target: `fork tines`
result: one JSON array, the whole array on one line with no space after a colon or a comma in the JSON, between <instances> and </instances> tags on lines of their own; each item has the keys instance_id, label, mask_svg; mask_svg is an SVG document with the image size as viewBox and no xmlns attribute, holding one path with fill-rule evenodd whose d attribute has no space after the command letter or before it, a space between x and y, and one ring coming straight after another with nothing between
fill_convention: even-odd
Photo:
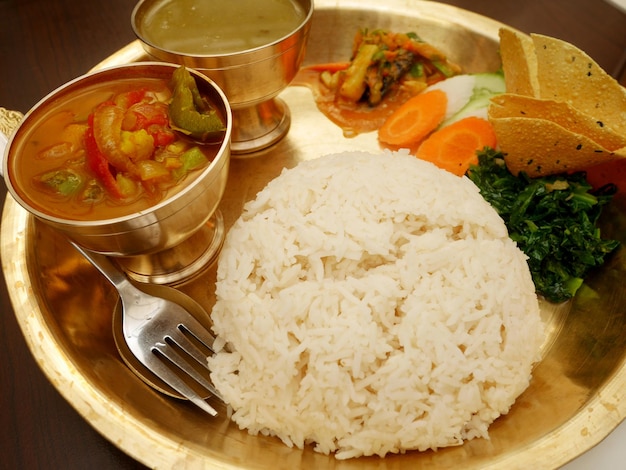
<instances>
[{"instance_id":1,"label":"fork tines","mask_svg":"<svg viewBox=\"0 0 626 470\"><path fill-rule=\"evenodd\" d=\"M209 376L210 371L207 364L207 357L213 353L212 349L213 337L200 325L194 325L193 329L180 322L174 331L164 336L163 341L155 344L152 348L152 352L162 360L154 361L162 364L156 370L152 370L182 395L213 416L217 415L217 411L206 402L202 395L207 391L218 399L223 399L210 381ZM202 387L203 391L198 391L198 386Z\"/></svg>"}]
</instances>

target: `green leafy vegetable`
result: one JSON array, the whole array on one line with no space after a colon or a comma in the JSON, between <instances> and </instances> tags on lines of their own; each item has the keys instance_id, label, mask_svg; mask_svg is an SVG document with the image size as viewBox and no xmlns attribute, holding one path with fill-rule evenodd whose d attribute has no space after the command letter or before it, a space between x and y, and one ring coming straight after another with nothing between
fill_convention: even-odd
<instances>
[{"instance_id":1,"label":"green leafy vegetable","mask_svg":"<svg viewBox=\"0 0 626 470\"><path fill-rule=\"evenodd\" d=\"M487 148L478 154L478 165L472 165L467 175L479 188L483 196L496 210L505 222L510 236L528 257L528 264L538 293L553 302L561 302L573 297L590 270L603 264L607 255L619 246L619 241L602 239L597 223L603 208L617 191L616 185L607 185L595 190L587 183L585 173L580 172L572 174L530 178L524 172L515 177L506 168L502 153Z\"/></svg>"}]
</instances>

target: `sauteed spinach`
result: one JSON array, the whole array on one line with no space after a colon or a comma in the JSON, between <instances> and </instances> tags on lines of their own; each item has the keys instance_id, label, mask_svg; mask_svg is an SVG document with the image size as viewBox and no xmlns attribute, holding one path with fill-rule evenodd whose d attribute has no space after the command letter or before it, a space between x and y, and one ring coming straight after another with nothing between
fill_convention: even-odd
<instances>
[{"instance_id":1,"label":"sauteed spinach","mask_svg":"<svg viewBox=\"0 0 626 470\"><path fill-rule=\"evenodd\" d=\"M603 209L618 189L615 185L610 184L594 190L587 180L584 172L532 178L523 173L516 176L508 172L502 153L486 147L478 156L478 165L472 165L466 174L478 187L482 195L496 210L505 222L510 236L528 257L528 262L537 292L552 302L561 302L573 297L590 270L604 263L605 259L620 243L616 240L602 239L597 223Z\"/></svg>"}]
</instances>

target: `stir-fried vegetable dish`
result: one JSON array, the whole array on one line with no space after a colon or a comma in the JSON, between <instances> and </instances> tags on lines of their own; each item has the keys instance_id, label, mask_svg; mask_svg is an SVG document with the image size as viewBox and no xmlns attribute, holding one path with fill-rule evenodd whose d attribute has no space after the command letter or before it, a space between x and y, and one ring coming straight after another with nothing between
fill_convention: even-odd
<instances>
[{"instance_id":1,"label":"stir-fried vegetable dish","mask_svg":"<svg viewBox=\"0 0 626 470\"><path fill-rule=\"evenodd\" d=\"M195 80L183 66L175 70L172 80L140 79L102 87L67 103L63 109L48 118L32 138L33 156L24 156L20 171L32 180L32 199L45 201L41 206L63 217L93 219L115 216L140 210L161 200L191 172L204 166L214 157L215 149L198 143L192 139L219 140L224 134L224 123L221 117L206 99L200 95ZM123 206L128 209L111 212L110 208Z\"/></svg>"},{"instance_id":2,"label":"stir-fried vegetable dish","mask_svg":"<svg viewBox=\"0 0 626 470\"><path fill-rule=\"evenodd\" d=\"M573 297L588 273L594 268L603 264L607 256L619 246L619 241L602 239L597 223L603 208L617 191L616 185L609 184L594 190L586 180L585 173L581 172L535 178L531 178L522 172L516 177L505 167L503 154L488 148L478 154L479 163L470 167L468 176L479 188L484 198L496 209L507 225L510 236L529 258L528 263L538 293L553 302L561 302Z\"/></svg>"},{"instance_id":3,"label":"stir-fried vegetable dish","mask_svg":"<svg viewBox=\"0 0 626 470\"><path fill-rule=\"evenodd\" d=\"M430 85L460 73L461 68L449 60L443 52L421 39L414 33L399 33L378 29L360 29L355 35L350 55L345 61L311 65L302 69L292 84L306 86L313 91L316 103L321 112L341 128L345 137L353 137L361 133L378 130L394 111L409 99L419 94Z\"/></svg>"},{"instance_id":4,"label":"stir-fried vegetable dish","mask_svg":"<svg viewBox=\"0 0 626 470\"><path fill-rule=\"evenodd\" d=\"M340 70L326 70L321 73L321 80L326 86L337 91L339 98L349 102L365 101L371 106L377 106L389 92L401 85L412 90L413 94L417 94L429 85L443 79L461 72L461 68L450 62L442 52L433 46L423 41L414 33L395 33L379 29L371 30L364 29L357 32L354 41L353 54L349 63L345 64L345 68L335 67Z\"/></svg>"}]
</instances>

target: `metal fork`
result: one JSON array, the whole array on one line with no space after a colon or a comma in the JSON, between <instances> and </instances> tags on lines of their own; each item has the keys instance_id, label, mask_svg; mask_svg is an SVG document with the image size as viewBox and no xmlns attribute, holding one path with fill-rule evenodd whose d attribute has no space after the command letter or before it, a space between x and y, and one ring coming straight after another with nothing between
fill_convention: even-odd
<instances>
[{"instance_id":1,"label":"metal fork","mask_svg":"<svg viewBox=\"0 0 626 470\"><path fill-rule=\"evenodd\" d=\"M85 249L70 241L74 247L116 287L122 302L123 333L130 350L141 363L181 395L211 415L216 417L217 411L207 403L201 394L188 384L190 378L217 398L222 399L219 393L207 378L208 373L207 356L213 353L212 347L214 338L201 323L180 305L167 299L167 295L151 295L141 290L130 282L126 275L106 256ZM162 285L152 285L150 291L165 290L172 288Z\"/></svg>"}]
</instances>

